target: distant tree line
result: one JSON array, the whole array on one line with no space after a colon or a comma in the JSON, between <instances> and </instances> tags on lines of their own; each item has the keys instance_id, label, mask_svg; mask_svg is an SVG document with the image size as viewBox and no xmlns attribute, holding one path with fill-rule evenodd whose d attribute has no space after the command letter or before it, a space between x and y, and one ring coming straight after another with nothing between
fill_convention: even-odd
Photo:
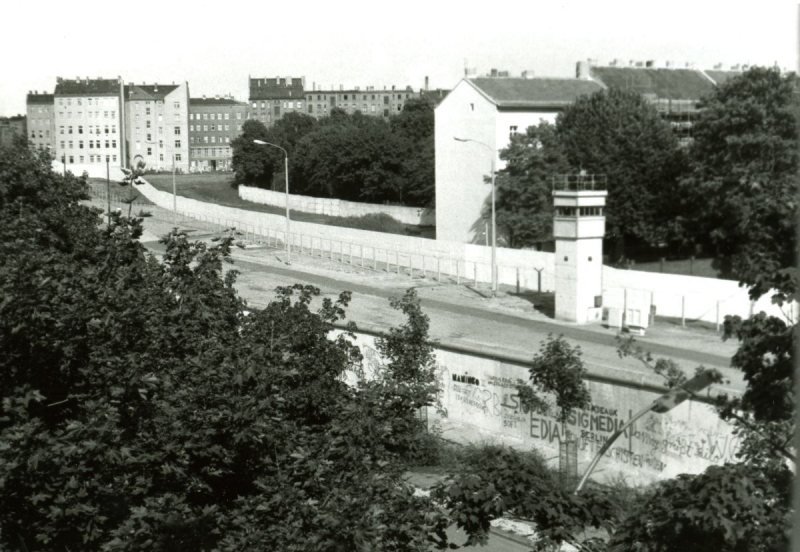
<instances>
[{"instance_id":1,"label":"distant tree line","mask_svg":"<svg viewBox=\"0 0 800 552\"><path fill-rule=\"evenodd\" d=\"M434 204L434 119L432 102L425 99L415 99L406 103L402 112L388 120L359 113L349 114L340 109L333 109L330 115L318 120L305 114L289 113L270 128L255 120L245 121L241 135L232 142L233 164L237 182L270 189L274 176L283 173L284 155L279 149L253 143L256 139L278 145L288 151L290 190L296 194L374 203L384 203L431 208Z\"/></svg>"}]
</instances>

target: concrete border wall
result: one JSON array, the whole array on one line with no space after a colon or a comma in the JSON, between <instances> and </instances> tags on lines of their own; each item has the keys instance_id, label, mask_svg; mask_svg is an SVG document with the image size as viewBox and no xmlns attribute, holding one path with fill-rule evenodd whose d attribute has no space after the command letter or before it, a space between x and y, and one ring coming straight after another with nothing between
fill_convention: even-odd
<instances>
[{"instance_id":1,"label":"concrete border wall","mask_svg":"<svg viewBox=\"0 0 800 552\"><path fill-rule=\"evenodd\" d=\"M363 258L367 267L373 259L395 266L399 263L407 272L411 266L418 275L423 269L430 278L441 274L463 283L478 283L484 287L491 282L491 247L296 221L292 221L289 239L294 246L335 252L358 262ZM798 317L797 303L783 309L771 303L768 295L751 305L745 288L740 288L735 281L617 269L604 265L603 270L603 305L623 307L626 294L645 294L652 298L658 316L681 318L682 313L687 320L697 320L712 323L724 320L725 315L738 315L744 318L762 310L772 315ZM284 216L218 205L178 196L176 209L185 216L231 226L249 233L285 243L286 237ZM497 248L498 283L508 286L519 286L521 290L552 292L555 288L555 253ZM173 196L146 183L135 188L156 205L169 210L173 209Z\"/></svg>"},{"instance_id":2,"label":"concrete border wall","mask_svg":"<svg viewBox=\"0 0 800 552\"><path fill-rule=\"evenodd\" d=\"M355 202L329 198L320 198L293 194L289 195L289 206L292 211L321 214L340 217L361 216L372 214L385 214L405 224L421 226L430 226L435 225L435 211L431 209ZM239 197L244 200L284 208L286 204L286 197L285 193L241 185L238 188Z\"/></svg>"},{"instance_id":3,"label":"concrete border wall","mask_svg":"<svg viewBox=\"0 0 800 552\"><path fill-rule=\"evenodd\" d=\"M436 406L427 407L429 424L440 429L443 437L462 442L499 442L525 450L536 449L551 461L558 458L560 442L568 437L577 440L579 474L583 471L605 441L634 414L663 393L632 382L625 384L586 378L593 404L587 409L574 412L563 425L553 416L533 413L521 406L516 387L529 379L526 364L480 356L451 347L435 349L437 382L439 390ZM740 443L731 426L719 418L712 406L701 402L687 401L666 414L648 414L617 440L599 464L595 478L602 480L622 475L632 483L645 483L674 477L681 473L700 473L709 466L733 460ZM357 332L355 342L360 348L364 359L360 370L346 373L347 381L354 384L362 377L371 378L384 369L385 362L375 347L375 335ZM341 335L336 329L332 335Z\"/></svg>"}]
</instances>

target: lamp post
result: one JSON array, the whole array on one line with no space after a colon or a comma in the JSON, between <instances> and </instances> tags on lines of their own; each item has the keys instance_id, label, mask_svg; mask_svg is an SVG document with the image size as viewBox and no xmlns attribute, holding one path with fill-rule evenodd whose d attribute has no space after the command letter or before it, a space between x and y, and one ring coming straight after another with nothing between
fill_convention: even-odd
<instances>
[{"instance_id":1,"label":"lamp post","mask_svg":"<svg viewBox=\"0 0 800 552\"><path fill-rule=\"evenodd\" d=\"M575 494L579 493L602 457L620 435L644 415L651 411L661 414L668 412L683 402L691 396L712 384L714 380L714 372L706 370L700 373L680 386L672 389L635 414L631 419L622 426L606 441L590 463L576 489Z\"/></svg>"},{"instance_id":2,"label":"lamp post","mask_svg":"<svg viewBox=\"0 0 800 552\"><path fill-rule=\"evenodd\" d=\"M110 186L110 169L109 165L110 161L110 155L106 155L107 175L107 197L108 211L107 213L108 225L110 228L111 218L111 209Z\"/></svg>"},{"instance_id":3,"label":"lamp post","mask_svg":"<svg viewBox=\"0 0 800 552\"><path fill-rule=\"evenodd\" d=\"M497 244L496 236L495 183L495 163L496 151L488 145L482 142L477 140L454 137L454 140L461 142L472 142L482 146L489 150L491 154L491 218L492 232L491 255L491 292L492 298L496 297L498 285L497 280L496 248Z\"/></svg>"},{"instance_id":4,"label":"lamp post","mask_svg":"<svg viewBox=\"0 0 800 552\"><path fill-rule=\"evenodd\" d=\"M288 152L280 146L260 140L256 139L252 141L258 145L271 146L281 150L284 154L285 158L284 176L285 174L285 199L286 221L286 234L287 256L287 264L290 264L291 260L290 229L290 219L289 196L288 162Z\"/></svg>"}]
</instances>

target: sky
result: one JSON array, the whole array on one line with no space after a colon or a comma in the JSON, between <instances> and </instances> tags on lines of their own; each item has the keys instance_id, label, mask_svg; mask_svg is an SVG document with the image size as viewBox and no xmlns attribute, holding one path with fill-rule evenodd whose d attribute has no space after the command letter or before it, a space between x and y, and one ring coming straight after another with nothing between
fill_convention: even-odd
<instances>
[{"instance_id":1,"label":"sky","mask_svg":"<svg viewBox=\"0 0 800 552\"><path fill-rule=\"evenodd\" d=\"M0 38L0 117L25 112L25 94L30 90L53 92L57 77L123 78L127 82L168 83L188 81L191 97L233 94L237 99L247 100L247 77L306 77L306 87L410 86L418 90L428 75L431 88L451 88L463 77L465 65L485 74L494 67L517 75L528 69L538 76L574 76L576 61L591 58L603 63L615 59L672 61L682 66L688 61L703 69L717 64L779 65L795 71L798 65L798 4L796 0L706 0L659 2L621 1L493 0L489 1L387 0L207 1L140 0L115 7L107 0L82 0L31 2L12 0L0 8L4 23Z\"/></svg>"}]
</instances>

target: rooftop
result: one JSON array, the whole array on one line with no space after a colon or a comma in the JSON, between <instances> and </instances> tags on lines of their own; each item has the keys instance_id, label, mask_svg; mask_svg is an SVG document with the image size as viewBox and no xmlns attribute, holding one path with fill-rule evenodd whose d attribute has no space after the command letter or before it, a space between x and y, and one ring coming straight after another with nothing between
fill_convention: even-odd
<instances>
[{"instance_id":1,"label":"rooftop","mask_svg":"<svg viewBox=\"0 0 800 552\"><path fill-rule=\"evenodd\" d=\"M734 71L712 70L705 70L705 74L714 81L714 83L718 85L722 84L728 80L737 76L741 76L743 74L739 71Z\"/></svg>"},{"instance_id":2,"label":"rooftop","mask_svg":"<svg viewBox=\"0 0 800 552\"><path fill-rule=\"evenodd\" d=\"M224 105L235 106L247 106L246 102L238 101L232 98L204 98L190 98L189 102L191 106L220 106Z\"/></svg>"},{"instance_id":3,"label":"rooftop","mask_svg":"<svg viewBox=\"0 0 800 552\"><path fill-rule=\"evenodd\" d=\"M119 79L88 79L65 79L58 77L54 95L76 95L80 96L89 95L118 95L120 82Z\"/></svg>"},{"instance_id":4,"label":"rooftop","mask_svg":"<svg viewBox=\"0 0 800 552\"><path fill-rule=\"evenodd\" d=\"M493 78L469 78L465 80L474 86L499 107L557 107L570 105L580 96L595 93L603 88L595 81L572 78Z\"/></svg>"},{"instance_id":5,"label":"rooftop","mask_svg":"<svg viewBox=\"0 0 800 552\"><path fill-rule=\"evenodd\" d=\"M714 83L700 71L695 69L651 68L629 67L602 67L592 66L589 71L592 78L606 87L633 91L657 99L686 100L698 100L712 91Z\"/></svg>"},{"instance_id":6,"label":"rooftop","mask_svg":"<svg viewBox=\"0 0 800 552\"><path fill-rule=\"evenodd\" d=\"M281 78L250 78L249 83L249 100L282 99L295 99L304 97L304 84L302 78Z\"/></svg>"},{"instance_id":7,"label":"rooftop","mask_svg":"<svg viewBox=\"0 0 800 552\"><path fill-rule=\"evenodd\" d=\"M26 104L37 104L54 105L54 94L38 93L27 93Z\"/></svg>"},{"instance_id":8,"label":"rooftop","mask_svg":"<svg viewBox=\"0 0 800 552\"><path fill-rule=\"evenodd\" d=\"M159 100L163 101L166 96L178 88L180 86L175 84L167 85L157 84L145 85L127 84L125 87L125 96L127 101L137 101L146 100L150 101Z\"/></svg>"}]
</instances>

